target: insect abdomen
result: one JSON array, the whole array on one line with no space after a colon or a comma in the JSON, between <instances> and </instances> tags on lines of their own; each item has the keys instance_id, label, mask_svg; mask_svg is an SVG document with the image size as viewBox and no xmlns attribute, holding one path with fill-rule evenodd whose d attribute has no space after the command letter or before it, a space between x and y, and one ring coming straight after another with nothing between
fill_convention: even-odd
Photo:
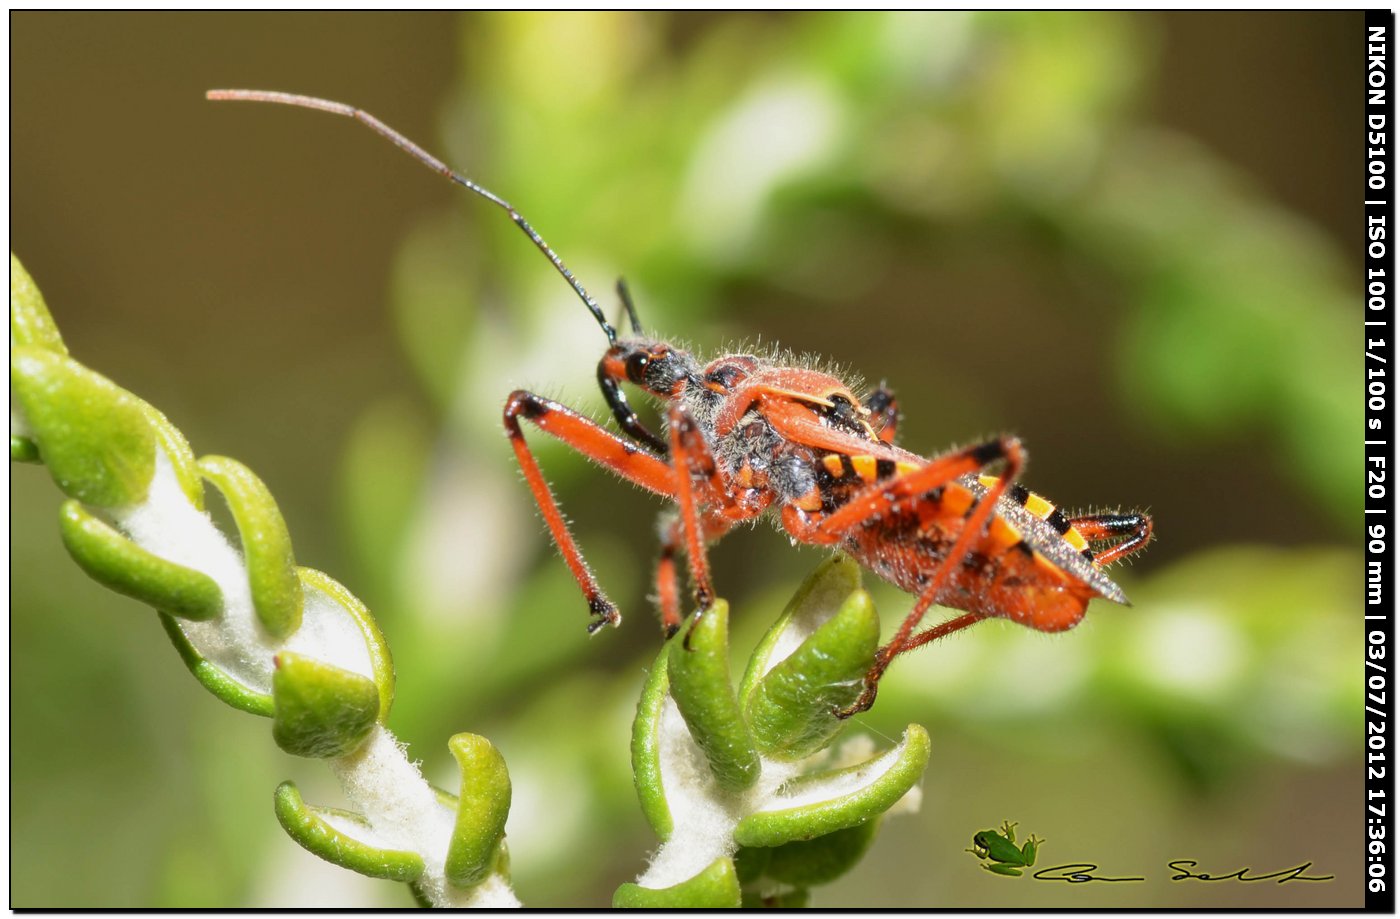
<instances>
[{"instance_id":1,"label":"insect abdomen","mask_svg":"<svg viewBox=\"0 0 1400 919\"><path fill-rule=\"evenodd\" d=\"M1094 565L1088 544L1052 503L1016 484L1001 500L983 535L974 543L938 598L939 604L992 617L1008 618L1043 631L1060 631L1073 627L1083 616L1089 600L1100 595L1123 603L1122 592ZM921 592L951 548L974 504L996 480L993 476L967 475L914 501L906 509L870 523L847 539L845 550L883 578L914 594ZM831 510L865 487L917 469L917 464L873 455L831 454L821 457L821 483Z\"/></svg>"}]
</instances>

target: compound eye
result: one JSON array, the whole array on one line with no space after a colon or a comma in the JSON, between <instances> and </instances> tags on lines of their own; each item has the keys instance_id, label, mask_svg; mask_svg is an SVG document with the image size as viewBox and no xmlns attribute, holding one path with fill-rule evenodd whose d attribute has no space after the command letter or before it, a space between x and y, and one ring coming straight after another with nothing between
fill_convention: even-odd
<instances>
[{"instance_id":1,"label":"compound eye","mask_svg":"<svg viewBox=\"0 0 1400 919\"><path fill-rule=\"evenodd\" d=\"M635 353L627 358L625 366L628 378L632 383L641 385L644 381L645 373L650 363L650 357L644 353Z\"/></svg>"}]
</instances>

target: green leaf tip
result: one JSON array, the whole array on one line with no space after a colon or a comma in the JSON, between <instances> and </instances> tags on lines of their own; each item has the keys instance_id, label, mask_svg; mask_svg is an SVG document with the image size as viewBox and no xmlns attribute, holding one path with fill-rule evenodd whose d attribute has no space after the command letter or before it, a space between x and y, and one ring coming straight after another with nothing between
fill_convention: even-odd
<instances>
[{"instance_id":1,"label":"green leaf tip","mask_svg":"<svg viewBox=\"0 0 1400 919\"><path fill-rule=\"evenodd\" d=\"M930 741L927 732L920 725L910 724L898 746L858 765L802 777L789 782L764 808L743 818L736 827L734 838L742 846L777 846L796 841L811 839L861 824L884 813L916 785L922 776L930 755Z\"/></svg>"},{"instance_id":2,"label":"green leaf tip","mask_svg":"<svg viewBox=\"0 0 1400 919\"><path fill-rule=\"evenodd\" d=\"M144 500L155 469L156 437L141 401L112 382L59 353L36 347L16 347L11 350L11 392L22 408L31 436L58 487L71 497L93 506L110 508L132 505Z\"/></svg>"},{"instance_id":3,"label":"green leaf tip","mask_svg":"<svg viewBox=\"0 0 1400 919\"><path fill-rule=\"evenodd\" d=\"M668 672L671 694L696 743L705 754L714 778L721 788L733 792L748 788L758 779L761 766L749 729L743 718L731 683L728 647L728 604L717 599L709 609L696 615L669 643Z\"/></svg>"},{"instance_id":4,"label":"green leaf tip","mask_svg":"<svg viewBox=\"0 0 1400 919\"><path fill-rule=\"evenodd\" d=\"M475 886L485 880L497 866L511 802L511 783L504 759L487 738L464 732L449 739L449 747L461 770L461 788L458 798L456 822L446 858L445 875L450 884L464 888Z\"/></svg>"},{"instance_id":5,"label":"green leaf tip","mask_svg":"<svg viewBox=\"0 0 1400 919\"><path fill-rule=\"evenodd\" d=\"M67 349L36 284L16 256L11 252L10 313L11 347L35 347L66 355Z\"/></svg>"},{"instance_id":6,"label":"green leaf tip","mask_svg":"<svg viewBox=\"0 0 1400 919\"><path fill-rule=\"evenodd\" d=\"M295 653L283 651L274 657L273 690L273 737L280 748L294 755L318 758L342 756L353 752L364 743L375 723L380 701L377 686L366 677Z\"/></svg>"},{"instance_id":7,"label":"green leaf tip","mask_svg":"<svg viewBox=\"0 0 1400 919\"><path fill-rule=\"evenodd\" d=\"M197 462L205 479L215 486L225 498L238 528L248 574L254 608L263 628L275 639L287 638L301 624L304 602L302 586L298 577L289 533L274 499L264 483L247 466L226 457L207 456Z\"/></svg>"},{"instance_id":8,"label":"green leaf tip","mask_svg":"<svg viewBox=\"0 0 1400 919\"><path fill-rule=\"evenodd\" d=\"M835 615L823 623L793 652L758 679L745 700L745 714L760 752L775 759L789 761L803 758L824 748L846 724L833 713L851 704L861 692L864 676L871 666L879 643L880 624L872 598L863 590L855 590L848 595Z\"/></svg>"},{"instance_id":9,"label":"green leaf tip","mask_svg":"<svg viewBox=\"0 0 1400 919\"><path fill-rule=\"evenodd\" d=\"M200 621L217 617L222 612L223 600L219 586L206 574L159 557L138 545L84 509L79 502L69 499L60 508L60 534L65 547L78 565L92 578L110 589L148 604L167 614L185 619Z\"/></svg>"},{"instance_id":10,"label":"green leaf tip","mask_svg":"<svg viewBox=\"0 0 1400 919\"><path fill-rule=\"evenodd\" d=\"M158 615L162 625L180 657L197 681L219 699L232 707L258 716L271 718L275 712L271 694L259 692L238 681L200 655L185 635L177 620L168 614L162 613Z\"/></svg>"},{"instance_id":11,"label":"green leaf tip","mask_svg":"<svg viewBox=\"0 0 1400 919\"><path fill-rule=\"evenodd\" d=\"M424 860L415 852L379 848L360 841L332 825L326 818L335 817L344 822L358 824L368 828L362 816L349 812L306 805L295 785L288 780L277 787L274 797L275 810L278 821L293 840L307 850L331 863L369 877L408 882L416 880L424 871Z\"/></svg>"},{"instance_id":12,"label":"green leaf tip","mask_svg":"<svg viewBox=\"0 0 1400 919\"><path fill-rule=\"evenodd\" d=\"M613 904L615 908L653 909L670 908L738 908L741 903L741 893L735 866L730 858L722 856L694 877L669 887L657 889L643 887L634 883L624 883L614 893Z\"/></svg>"}]
</instances>

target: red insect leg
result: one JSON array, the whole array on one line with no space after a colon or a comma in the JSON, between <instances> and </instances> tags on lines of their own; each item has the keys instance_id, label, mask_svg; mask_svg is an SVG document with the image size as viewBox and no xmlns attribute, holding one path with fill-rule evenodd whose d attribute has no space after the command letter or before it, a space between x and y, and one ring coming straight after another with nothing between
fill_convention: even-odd
<instances>
[{"instance_id":1,"label":"red insect leg","mask_svg":"<svg viewBox=\"0 0 1400 919\"><path fill-rule=\"evenodd\" d=\"M676 497L675 476L669 463L650 454L561 404L524 391L515 391L507 400L503 414L503 421L523 474L559 550L571 572L579 584L595 620L589 624L590 634L606 624L616 625L621 619L616 606L603 594L571 534L556 501L525 440L520 423L522 418L628 481L668 497Z\"/></svg>"},{"instance_id":2,"label":"red insect leg","mask_svg":"<svg viewBox=\"0 0 1400 919\"><path fill-rule=\"evenodd\" d=\"M985 618L982 614L974 613L967 613L925 630L907 640L897 653L904 653L915 649L929 642L946 636L976 623Z\"/></svg>"},{"instance_id":3,"label":"red insect leg","mask_svg":"<svg viewBox=\"0 0 1400 919\"><path fill-rule=\"evenodd\" d=\"M698 604L703 611L714 599L703 543L721 537L737 522L756 516L766 508L768 500L751 506L739 504L729 495L712 456L692 418L677 405L671 410L672 459L659 458L563 405L525 391L517 391L508 398L502 417L519 464L554 540L596 618L589 626L590 631L621 621L615 605L603 594L568 528L559 507L524 438L520 419L528 421L626 480L679 502L681 508L680 531L685 545ZM658 568L658 590L664 625L670 631L679 623L678 593L675 589L674 557L677 544L663 538L662 556Z\"/></svg>"},{"instance_id":4,"label":"red insect leg","mask_svg":"<svg viewBox=\"0 0 1400 919\"><path fill-rule=\"evenodd\" d=\"M673 517L663 539L655 573L656 594L655 601L659 610L664 636L669 638L679 629L682 619L680 611L679 588L675 557L680 548L681 532L679 520Z\"/></svg>"}]
</instances>

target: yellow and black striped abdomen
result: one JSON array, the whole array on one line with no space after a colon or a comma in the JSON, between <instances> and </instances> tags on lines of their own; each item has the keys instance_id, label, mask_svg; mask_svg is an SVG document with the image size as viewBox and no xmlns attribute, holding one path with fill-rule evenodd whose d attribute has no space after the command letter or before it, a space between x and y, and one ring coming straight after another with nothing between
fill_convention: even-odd
<instances>
[{"instance_id":1,"label":"yellow and black striped abdomen","mask_svg":"<svg viewBox=\"0 0 1400 919\"><path fill-rule=\"evenodd\" d=\"M1126 603L1124 594L1096 563L1088 541L1053 503L1014 482L1002 497L984 535L970 553L968 565L975 568L980 560L997 560L991 568L984 568L982 577L1005 577L1008 582L1058 584L1077 581L1104 598ZM994 475L965 474L930 492L890 518L870 524L859 536L853 534L847 548L877 572L914 593L940 553L947 550L973 505L998 481ZM829 453L820 458L822 509L830 512L867 487L923 469L924 463L878 455ZM982 589L995 589L989 582Z\"/></svg>"},{"instance_id":2,"label":"yellow and black striped abdomen","mask_svg":"<svg viewBox=\"0 0 1400 919\"><path fill-rule=\"evenodd\" d=\"M920 468L917 464L871 455L850 455L833 453L822 456L822 465L827 474L838 483L851 484L871 484L911 472Z\"/></svg>"},{"instance_id":3,"label":"yellow and black striped abdomen","mask_svg":"<svg viewBox=\"0 0 1400 919\"><path fill-rule=\"evenodd\" d=\"M1027 513L1045 522L1073 548L1083 554L1087 561L1093 562L1094 556L1085 537L1074 528L1064 513L1048 500L1017 483L1013 483L1006 493L1006 499L1025 509ZM977 482L985 488L991 488L998 482L997 477L989 475L980 475Z\"/></svg>"}]
</instances>

